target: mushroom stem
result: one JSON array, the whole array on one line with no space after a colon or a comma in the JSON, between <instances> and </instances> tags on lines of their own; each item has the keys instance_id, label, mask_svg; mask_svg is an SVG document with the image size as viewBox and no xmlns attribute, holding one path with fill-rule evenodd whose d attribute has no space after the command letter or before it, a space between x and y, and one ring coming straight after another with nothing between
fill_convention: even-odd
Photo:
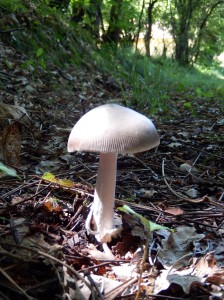
<instances>
[{"instance_id":1,"label":"mushroom stem","mask_svg":"<svg viewBox=\"0 0 224 300\"><path fill-rule=\"evenodd\" d=\"M94 200L89 214L86 221L86 226L88 233L95 234L96 238L99 242L106 243L110 241L112 236L116 234L117 231L114 227L114 212L115 190L116 179L117 163L117 153L100 153L99 164L96 185L94 196Z\"/></svg>"}]
</instances>

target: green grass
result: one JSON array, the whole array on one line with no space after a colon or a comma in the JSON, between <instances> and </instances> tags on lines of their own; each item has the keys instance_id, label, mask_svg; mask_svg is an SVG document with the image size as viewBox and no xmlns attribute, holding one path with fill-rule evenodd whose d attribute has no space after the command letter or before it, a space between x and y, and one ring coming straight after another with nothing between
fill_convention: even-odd
<instances>
[{"instance_id":1,"label":"green grass","mask_svg":"<svg viewBox=\"0 0 224 300\"><path fill-rule=\"evenodd\" d=\"M96 58L98 66L103 70L109 72L119 81L125 80L130 86L132 90L122 92L128 103L136 108L139 107L150 111L148 112L153 114L159 111L166 111L168 102L177 95L183 99L190 103L198 100L211 101L218 103L222 107L224 107L224 82L222 74L218 68L204 69L201 67L192 68L192 67L187 68L181 67L176 63L168 59L155 58L149 59L139 54L134 53L133 49L127 48L113 50L105 48L101 50Z\"/></svg>"}]
</instances>

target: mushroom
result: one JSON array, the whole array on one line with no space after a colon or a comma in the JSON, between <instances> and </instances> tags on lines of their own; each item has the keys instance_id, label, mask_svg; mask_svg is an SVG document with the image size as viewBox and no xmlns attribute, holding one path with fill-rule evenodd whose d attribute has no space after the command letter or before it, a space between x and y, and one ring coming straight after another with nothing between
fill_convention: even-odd
<instances>
[{"instance_id":1,"label":"mushroom","mask_svg":"<svg viewBox=\"0 0 224 300\"><path fill-rule=\"evenodd\" d=\"M68 152L81 151L96 152L100 152L98 171L93 203L86 221L86 228L88 233L95 235L96 239L103 244L111 241L112 237L117 235L120 230L114 227L114 211L115 191L117 164L117 157L118 153L124 154L128 154L146 151L159 145L160 139L158 134L151 120L139 113L131 109L115 104L106 104L95 108L87 113L76 123L71 132L68 141Z\"/></svg>"}]
</instances>

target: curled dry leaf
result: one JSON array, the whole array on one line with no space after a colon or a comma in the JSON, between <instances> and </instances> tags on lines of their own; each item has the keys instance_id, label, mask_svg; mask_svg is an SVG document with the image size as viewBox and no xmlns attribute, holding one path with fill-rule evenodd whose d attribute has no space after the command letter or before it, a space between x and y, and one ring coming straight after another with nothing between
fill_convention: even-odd
<instances>
[{"instance_id":1,"label":"curled dry leaf","mask_svg":"<svg viewBox=\"0 0 224 300\"><path fill-rule=\"evenodd\" d=\"M194 173L198 173L198 169L187 163L182 163L184 164L181 164L179 168L180 168L181 171L189 172Z\"/></svg>"},{"instance_id":2,"label":"curled dry leaf","mask_svg":"<svg viewBox=\"0 0 224 300\"><path fill-rule=\"evenodd\" d=\"M162 263L165 268L168 268L175 264L178 260L184 257L186 257L187 261L189 260L188 255L193 255L193 252L190 244L196 241L202 240L201 239L205 236L202 234L197 234L195 228L191 227L183 226L179 226L176 231L177 232L172 233L166 238L162 241L162 248L159 249L158 254L158 260ZM184 262L185 264L185 260L181 260L182 264Z\"/></svg>"},{"instance_id":3,"label":"curled dry leaf","mask_svg":"<svg viewBox=\"0 0 224 300\"><path fill-rule=\"evenodd\" d=\"M92 258L94 258L96 260L106 260L110 259L108 260L114 259L114 255L113 257L112 253L102 252L97 249L95 245L91 244L89 244L88 247L88 252Z\"/></svg>"},{"instance_id":4,"label":"curled dry leaf","mask_svg":"<svg viewBox=\"0 0 224 300\"><path fill-rule=\"evenodd\" d=\"M223 285L224 283L224 271L220 270L220 271L215 273L207 278L206 281L207 282L217 285Z\"/></svg>"},{"instance_id":5,"label":"curled dry leaf","mask_svg":"<svg viewBox=\"0 0 224 300\"><path fill-rule=\"evenodd\" d=\"M179 207L170 207L166 209L165 208L165 212L169 213L173 215L177 215L175 216L179 215L183 215L184 213L184 211Z\"/></svg>"},{"instance_id":6,"label":"curled dry leaf","mask_svg":"<svg viewBox=\"0 0 224 300\"><path fill-rule=\"evenodd\" d=\"M20 134L18 122L14 122L14 123L8 126L3 130L2 135L2 149L3 157L6 163L12 166L19 167L20 163L20 151L21 147Z\"/></svg>"},{"instance_id":7,"label":"curled dry leaf","mask_svg":"<svg viewBox=\"0 0 224 300\"><path fill-rule=\"evenodd\" d=\"M20 154L20 136L19 123L15 122L7 126L5 124L4 120L13 119L22 123L29 123L29 117L25 108L19 106L11 105L3 103L0 103L0 128L2 131L0 139L0 157L4 159L6 163L19 168L20 162L19 156Z\"/></svg>"},{"instance_id":8,"label":"curled dry leaf","mask_svg":"<svg viewBox=\"0 0 224 300\"><path fill-rule=\"evenodd\" d=\"M187 190L186 193L189 197L193 198L197 198L199 194L199 193L196 189L192 188L191 188Z\"/></svg>"},{"instance_id":9,"label":"curled dry leaf","mask_svg":"<svg viewBox=\"0 0 224 300\"><path fill-rule=\"evenodd\" d=\"M50 197L48 198L47 198L43 204L43 208L46 212L50 213L54 212L55 213L59 213L63 211L62 207L58 204L57 199L53 198L54 197Z\"/></svg>"},{"instance_id":10,"label":"curled dry leaf","mask_svg":"<svg viewBox=\"0 0 224 300\"><path fill-rule=\"evenodd\" d=\"M13 119L18 120L22 118L24 116L23 122L27 122L29 119L26 109L20 106L11 105L3 103L0 103L0 120L5 119Z\"/></svg>"},{"instance_id":11,"label":"curled dry leaf","mask_svg":"<svg viewBox=\"0 0 224 300\"><path fill-rule=\"evenodd\" d=\"M169 284L175 283L181 286L183 289L185 293L185 294L189 294L189 293L191 289L193 284L194 286L196 283L198 287L202 286L202 284L200 282L200 278L196 276L188 275L187 275L172 274L167 276L167 281L168 279Z\"/></svg>"}]
</instances>

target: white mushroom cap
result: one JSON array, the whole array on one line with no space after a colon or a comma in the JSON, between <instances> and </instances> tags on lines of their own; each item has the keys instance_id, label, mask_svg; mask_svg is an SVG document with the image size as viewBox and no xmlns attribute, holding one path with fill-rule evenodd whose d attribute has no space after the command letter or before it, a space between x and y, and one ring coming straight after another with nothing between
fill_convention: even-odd
<instances>
[{"instance_id":1,"label":"white mushroom cap","mask_svg":"<svg viewBox=\"0 0 224 300\"><path fill-rule=\"evenodd\" d=\"M160 139L158 134L151 120L139 113L131 109L115 104L105 104L93 109L84 115L75 125L70 134L68 142L68 152L81 151L113 153L134 153L146 151L159 145Z\"/></svg>"}]
</instances>

